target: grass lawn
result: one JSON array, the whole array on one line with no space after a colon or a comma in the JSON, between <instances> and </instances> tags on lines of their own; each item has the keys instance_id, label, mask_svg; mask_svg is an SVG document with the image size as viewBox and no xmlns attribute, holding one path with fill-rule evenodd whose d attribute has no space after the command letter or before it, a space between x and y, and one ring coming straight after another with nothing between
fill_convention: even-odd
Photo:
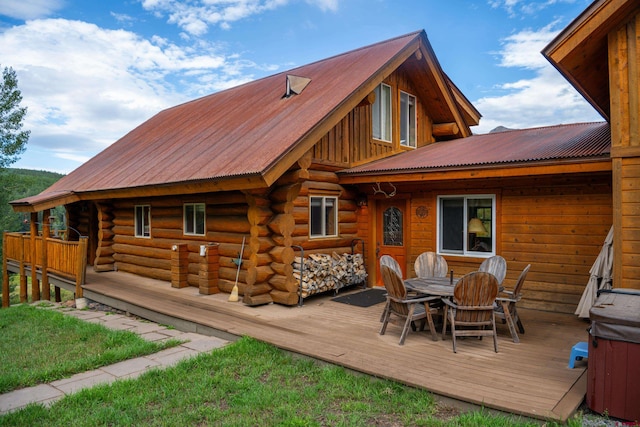
<instances>
[{"instance_id":1,"label":"grass lawn","mask_svg":"<svg viewBox=\"0 0 640 427\"><path fill-rule=\"evenodd\" d=\"M103 326L82 321L53 310L39 308L29 305L18 305L0 310L0 353L2 357L0 365L0 393L68 377L76 373L94 369L124 360L153 353L165 348L177 345L179 341L173 340L162 343L148 342L132 332L111 330Z\"/></svg>"},{"instance_id":2,"label":"grass lawn","mask_svg":"<svg viewBox=\"0 0 640 427\"><path fill-rule=\"evenodd\" d=\"M135 379L125 380L84 390L67 396L48 407L34 404L23 409L0 417L0 426L46 425L51 426L182 426L187 425L214 426L537 426L541 423L517 417L495 415L483 410L465 413L438 405L429 392L365 375L356 374L339 367L292 355L277 348L250 338L243 338L222 348L181 362L175 366L160 370L152 370ZM1 350L4 355L6 333L15 328L9 341L19 350L5 359L30 359L33 351L33 362L21 369L26 371L37 370L43 365L58 365L48 361L55 357L59 360L81 358L90 347L98 357L110 351L110 347L126 338L97 337L98 332L82 332L85 323L70 316L31 307L17 307L0 311ZM43 324L54 323L65 332L55 342L47 335L55 335L49 330L40 333ZM41 347L61 347L55 354L39 354ZM9 372L4 365L1 376L2 383ZM569 424L579 426L582 422L577 418ZM22 322L33 322L31 326L19 327ZM88 360L85 364L87 369L95 367ZM40 374L41 380L54 375ZM15 371L23 362L12 365Z\"/></svg>"}]
</instances>

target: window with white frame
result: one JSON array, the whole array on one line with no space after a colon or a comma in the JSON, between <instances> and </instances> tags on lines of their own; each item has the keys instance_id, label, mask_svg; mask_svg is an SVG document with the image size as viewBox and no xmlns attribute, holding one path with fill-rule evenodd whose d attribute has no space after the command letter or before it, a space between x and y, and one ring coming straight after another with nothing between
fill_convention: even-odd
<instances>
[{"instance_id":1,"label":"window with white frame","mask_svg":"<svg viewBox=\"0 0 640 427\"><path fill-rule=\"evenodd\" d=\"M476 256L489 256L495 254L495 214L495 195L465 195L463 196L438 196L438 248L440 253Z\"/></svg>"},{"instance_id":2,"label":"window with white frame","mask_svg":"<svg viewBox=\"0 0 640 427\"><path fill-rule=\"evenodd\" d=\"M184 205L184 235L197 235L201 236L205 235L205 216L206 209L204 203L188 203Z\"/></svg>"},{"instance_id":3,"label":"window with white frame","mask_svg":"<svg viewBox=\"0 0 640 427\"><path fill-rule=\"evenodd\" d=\"M404 92L400 92L400 145L408 147L416 148L416 97Z\"/></svg>"},{"instance_id":4,"label":"window with white frame","mask_svg":"<svg viewBox=\"0 0 640 427\"><path fill-rule=\"evenodd\" d=\"M151 221L150 206L148 205L135 205L135 237L150 237L150 219Z\"/></svg>"},{"instance_id":5,"label":"window with white frame","mask_svg":"<svg viewBox=\"0 0 640 427\"><path fill-rule=\"evenodd\" d=\"M338 232L338 198L333 196L311 196L309 201L310 205L309 217L310 231L310 237L328 237L337 236Z\"/></svg>"},{"instance_id":6,"label":"window with white frame","mask_svg":"<svg viewBox=\"0 0 640 427\"><path fill-rule=\"evenodd\" d=\"M392 140L391 134L392 128L391 124L392 120L392 105L391 86L381 83L375 90L375 100L372 106L372 126L373 138L389 142Z\"/></svg>"}]
</instances>

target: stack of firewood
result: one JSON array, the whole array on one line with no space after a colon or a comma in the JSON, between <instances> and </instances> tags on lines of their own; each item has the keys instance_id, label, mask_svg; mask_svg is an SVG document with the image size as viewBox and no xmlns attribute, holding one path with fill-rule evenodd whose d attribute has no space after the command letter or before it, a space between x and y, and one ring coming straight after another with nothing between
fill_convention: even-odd
<instances>
[{"instance_id":1,"label":"stack of firewood","mask_svg":"<svg viewBox=\"0 0 640 427\"><path fill-rule=\"evenodd\" d=\"M324 254L312 254L305 258L296 257L293 264L294 270L293 274L295 279L301 281L302 285L302 297L305 298L314 294L339 289L343 287L364 282L367 276L365 268L362 254L344 254L340 255L334 252L332 255Z\"/></svg>"}]
</instances>

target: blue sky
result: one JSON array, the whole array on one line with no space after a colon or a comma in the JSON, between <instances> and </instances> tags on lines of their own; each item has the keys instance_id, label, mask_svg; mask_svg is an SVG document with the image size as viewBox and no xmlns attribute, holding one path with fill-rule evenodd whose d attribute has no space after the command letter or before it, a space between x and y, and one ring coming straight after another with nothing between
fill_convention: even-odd
<instances>
[{"instance_id":1,"label":"blue sky","mask_svg":"<svg viewBox=\"0 0 640 427\"><path fill-rule=\"evenodd\" d=\"M28 112L24 127L32 131L27 150L13 167L47 170L68 173L156 113L177 104L268 75L424 28L444 71L483 115L479 126L472 128L475 133L485 133L498 126L521 128L603 120L540 54L541 49L591 3L587 0L143 0L1 0L0 5L0 66L15 69Z\"/></svg>"}]
</instances>

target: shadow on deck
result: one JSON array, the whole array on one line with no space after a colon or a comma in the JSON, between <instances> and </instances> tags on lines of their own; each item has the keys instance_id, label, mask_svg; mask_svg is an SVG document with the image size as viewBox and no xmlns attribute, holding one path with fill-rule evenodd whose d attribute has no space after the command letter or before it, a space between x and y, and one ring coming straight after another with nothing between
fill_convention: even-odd
<instances>
[{"instance_id":1,"label":"shadow on deck","mask_svg":"<svg viewBox=\"0 0 640 427\"><path fill-rule=\"evenodd\" d=\"M88 269L84 293L85 297L163 324L172 325L179 329L232 339L239 336L250 336L289 351L305 355L377 377L386 378L431 391L435 394L486 407L534 418L565 422L576 410L586 394L586 364L579 361L574 370L567 367L571 348L576 342L587 340L586 323L575 316L531 310L519 310L526 331L518 344L513 343L506 325L498 325L498 353L494 352L491 340L466 339L458 343L458 354L453 353L451 339L432 341L429 331L409 333L404 346L398 345L401 326L390 324L384 337L378 334L383 303L366 308L331 301L333 294L309 298L302 307L288 307L273 304L255 307L246 306L241 302L228 302L228 294L202 295L193 287L180 289L172 288L169 283L120 272L96 273Z\"/></svg>"}]
</instances>

